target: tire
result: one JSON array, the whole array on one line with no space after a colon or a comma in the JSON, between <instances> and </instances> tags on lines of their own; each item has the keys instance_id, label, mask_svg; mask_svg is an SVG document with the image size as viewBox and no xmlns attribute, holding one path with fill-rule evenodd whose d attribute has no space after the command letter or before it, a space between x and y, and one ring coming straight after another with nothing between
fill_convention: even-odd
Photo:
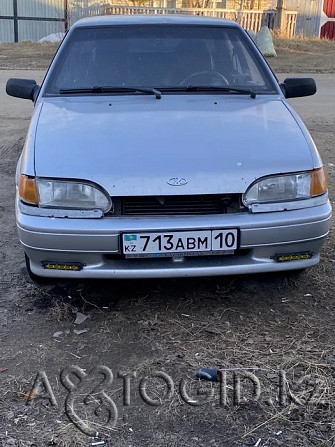
<instances>
[{"instance_id":1,"label":"tire","mask_svg":"<svg viewBox=\"0 0 335 447\"><path fill-rule=\"evenodd\" d=\"M42 277L35 274L31 271L30 264L30 260L26 253L25 252L25 256L26 268L29 276L32 281L37 284L45 284L50 283L50 279L46 277Z\"/></svg>"},{"instance_id":2,"label":"tire","mask_svg":"<svg viewBox=\"0 0 335 447\"><path fill-rule=\"evenodd\" d=\"M297 276L301 274L307 270L307 268L299 268L301 269L290 270L289 273L293 276Z\"/></svg>"},{"instance_id":3,"label":"tire","mask_svg":"<svg viewBox=\"0 0 335 447\"><path fill-rule=\"evenodd\" d=\"M300 278L307 269L302 268L302 269L289 270L281 272L282 276L287 278L290 279L300 279Z\"/></svg>"}]
</instances>

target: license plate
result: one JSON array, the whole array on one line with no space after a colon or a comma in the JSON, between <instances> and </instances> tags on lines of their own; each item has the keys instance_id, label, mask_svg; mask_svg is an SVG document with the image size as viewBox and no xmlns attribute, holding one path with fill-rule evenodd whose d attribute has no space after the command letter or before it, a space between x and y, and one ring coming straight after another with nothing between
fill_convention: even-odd
<instances>
[{"instance_id":1,"label":"license plate","mask_svg":"<svg viewBox=\"0 0 335 447\"><path fill-rule=\"evenodd\" d=\"M157 257L180 256L190 256L214 254L233 254L237 247L238 229L221 229L219 230L185 231L181 232L149 233L145 233L123 234L123 253L127 258L136 257Z\"/></svg>"}]
</instances>

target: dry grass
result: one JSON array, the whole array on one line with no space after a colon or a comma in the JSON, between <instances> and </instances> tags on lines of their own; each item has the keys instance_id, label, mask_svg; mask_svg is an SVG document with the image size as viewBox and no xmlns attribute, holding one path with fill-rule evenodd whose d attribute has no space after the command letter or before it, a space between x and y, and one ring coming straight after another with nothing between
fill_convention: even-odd
<instances>
[{"instance_id":1,"label":"dry grass","mask_svg":"<svg viewBox=\"0 0 335 447\"><path fill-rule=\"evenodd\" d=\"M314 273L316 279L322 276L322 284L317 292L309 287L310 295L304 298L304 276L300 280L277 276L255 279L251 278L221 281L214 287L205 282L185 285L187 292L172 284L153 285L153 292L138 290L139 298L120 301L116 310L106 314L97 309L99 302L90 297L91 307L85 309L92 314L92 320L100 329L90 341L88 353L108 341L107 326L129 323L132 327L137 324L138 338L161 353L140 361L131 369L137 372L137 378L132 380L132 390L138 390L140 379L149 375L147 394L161 404L157 407L151 407L132 395L132 405L127 410L130 422L122 419L122 389L119 381L107 393L118 405L120 418L115 433L100 425L97 429L116 446L121 445L192 446L200 443L190 436L181 443L180 428L187 420L188 427L202 424L205 428L206 446L212 438L221 439L210 444L230 447L239 442L250 443L252 439L262 438L262 446L279 445L310 445L300 437L302 432L318 446L335 436L335 394L333 385L335 377L335 357L331 355L335 347L320 328L320 319L330 311L319 306L319 299L325 299L332 278L325 279L321 270ZM86 447L91 441L69 422L64 414L63 400L57 397L61 405L58 409L45 408L45 399L36 399L29 409L29 419L23 419L28 414L22 396L32 386L33 378L21 376L4 385L13 392L6 396L6 402L11 395L12 406L6 408L4 414L13 411L20 422L11 433L19 441L22 437L22 429L29 420L39 432L42 445ZM227 368L227 405L221 406L219 398L219 384L195 380L195 371L198 366ZM60 298L53 297L56 304L46 311L49 322L68 318L69 311ZM242 378L244 367L255 367L254 373L261 383L262 392L258 400L254 403L250 380ZM156 370L169 372L174 381L175 389L171 398L166 397L166 385L162 380L152 377ZM233 369L241 367L241 400L239 404L233 401ZM278 380L280 370L286 371L287 400L282 404L278 398ZM186 382L186 390L189 397L202 403L199 407L186 404L180 395L179 384L183 377ZM90 296L90 288L81 286L80 291L83 296ZM166 428L163 437L153 428L158 426ZM84 414L80 394L78 400L78 412ZM95 419L88 413L85 418L92 425ZM144 438L152 431L152 444ZM220 437L222 420L227 428ZM137 345L129 346L129 352L133 352ZM156 292L161 294L161 301L156 300ZM74 296L74 290L68 290L68 295ZM132 439L132 429L138 438ZM253 299L253 307L246 305ZM46 423L51 431L43 429ZM281 431L288 437L277 435ZM179 427L175 434L172 427ZM121 288L119 296L125 296ZM260 292L263 298L255 297ZM147 427L143 431L143 420ZM312 308L319 309L313 314ZM99 296L99 288L94 291Z\"/></svg>"},{"instance_id":2,"label":"dry grass","mask_svg":"<svg viewBox=\"0 0 335 447\"><path fill-rule=\"evenodd\" d=\"M276 49L282 50L302 52L308 53L312 51L313 52L318 49L321 49L322 51L333 50L335 46L335 41L327 39L321 39L318 37L307 37L303 35L296 36L295 38L288 38L284 36L274 35L273 38Z\"/></svg>"},{"instance_id":3,"label":"dry grass","mask_svg":"<svg viewBox=\"0 0 335 447\"><path fill-rule=\"evenodd\" d=\"M290 73L335 73L335 41L316 38L308 38L304 36L299 36L293 39L278 36L274 36L274 43L277 54L277 57L267 58L271 67L275 72Z\"/></svg>"},{"instance_id":4,"label":"dry grass","mask_svg":"<svg viewBox=\"0 0 335 447\"><path fill-rule=\"evenodd\" d=\"M21 42L19 43L6 43L0 42L0 69L46 70L49 65L59 45L54 43Z\"/></svg>"}]
</instances>

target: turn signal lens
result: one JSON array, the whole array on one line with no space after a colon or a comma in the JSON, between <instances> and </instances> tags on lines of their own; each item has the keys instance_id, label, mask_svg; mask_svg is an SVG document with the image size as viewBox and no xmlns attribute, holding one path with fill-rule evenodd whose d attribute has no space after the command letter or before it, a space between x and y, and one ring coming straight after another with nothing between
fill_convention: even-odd
<instances>
[{"instance_id":1,"label":"turn signal lens","mask_svg":"<svg viewBox=\"0 0 335 447\"><path fill-rule=\"evenodd\" d=\"M34 178L29 178L29 177L25 175L21 175L19 185L19 195L21 200L26 203L34 205L38 205L38 196L36 183Z\"/></svg>"},{"instance_id":2,"label":"turn signal lens","mask_svg":"<svg viewBox=\"0 0 335 447\"><path fill-rule=\"evenodd\" d=\"M324 194L327 190L327 183L324 168L322 167L323 168L316 169L312 171L311 176L311 197L316 196Z\"/></svg>"}]
</instances>

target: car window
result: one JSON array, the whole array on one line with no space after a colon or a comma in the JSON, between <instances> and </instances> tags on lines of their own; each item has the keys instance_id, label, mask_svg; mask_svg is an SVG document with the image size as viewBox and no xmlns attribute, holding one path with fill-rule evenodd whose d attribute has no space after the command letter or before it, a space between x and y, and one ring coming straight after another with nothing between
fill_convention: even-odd
<instances>
[{"instance_id":1,"label":"car window","mask_svg":"<svg viewBox=\"0 0 335 447\"><path fill-rule=\"evenodd\" d=\"M148 25L140 26L86 27L75 29L63 45L59 56L51 71L44 94L58 94L61 89L82 89L100 86L128 87L169 88L192 85L209 86L225 85L252 88L261 93L277 91L273 81L266 71L264 62L252 44L238 27Z\"/></svg>"}]
</instances>

